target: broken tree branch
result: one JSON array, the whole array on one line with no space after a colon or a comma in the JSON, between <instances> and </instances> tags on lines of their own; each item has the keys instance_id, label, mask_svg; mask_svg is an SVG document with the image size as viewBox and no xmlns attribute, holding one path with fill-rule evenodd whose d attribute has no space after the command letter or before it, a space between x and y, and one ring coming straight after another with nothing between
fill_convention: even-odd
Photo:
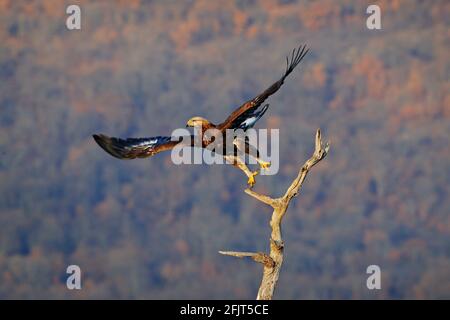
<instances>
[{"instance_id":1,"label":"broken tree branch","mask_svg":"<svg viewBox=\"0 0 450 320\"><path fill-rule=\"evenodd\" d=\"M275 199L273 199L265 195L262 195L250 189L246 189L245 192L246 193L251 196L255 198L264 203L273 207L276 205L277 200Z\"/></svg>"},{"instance_id":2,"label":"broken tree branch","mask_svg":"<svg viewBox=\"0 0 450 320\"><path fill-rule=\"evenodd\" d=\"M251 258L255 261L261 263L266 266L272 267L274 264L274 262L271 257L264 253L260 252L256 253L249 252L245 252L225 251L219 251L220 254L232 256L240 258L246 257L250 257Z\"/></svg>"},{"instance_id":3,"label":"broken tree branch","mask_svg":"<svg viewBox=\"0 0 450 320\"><path fill-rule=\"evenodd\" d=\"M313 154L304 164L300 169L298 174L285 193L281 198L272 198L268 196L257 193L247 188L245 192L256 199L274 208L270 222L271 231L270 246L270 254L245 252L223 251L218 252L222 254L241 258L246 257L251 257L254 261L264 264L263 275L257 297L258 300L271 300L273 296L274 290L278 280L281 267L283 260L283 255L284 243L282 239L281 228L281 222L288 208L290 202L299 192L310 169L327 155L330 145L328 141L324 146L322 142L320 129L318 129L315 138L315 150Z\"/></svg>"}]
</instances>

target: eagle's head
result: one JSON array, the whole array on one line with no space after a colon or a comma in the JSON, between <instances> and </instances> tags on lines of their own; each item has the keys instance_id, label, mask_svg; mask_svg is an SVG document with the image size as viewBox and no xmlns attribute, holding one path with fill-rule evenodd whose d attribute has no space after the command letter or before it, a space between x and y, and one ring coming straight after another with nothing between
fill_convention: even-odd
<instances>
[{"instance_id":1,"label":"eagle's head","mask_svg":"<svg viewBox=\"0 0 450 320\"><path fill-rule=\"evenodd\" d=\"M210 122L206 119L201 117L195 116L197 117L193 117L187 121L186 127L196 127L200 126L202 127L210 125Z\"/></svg>"}]
</instances>

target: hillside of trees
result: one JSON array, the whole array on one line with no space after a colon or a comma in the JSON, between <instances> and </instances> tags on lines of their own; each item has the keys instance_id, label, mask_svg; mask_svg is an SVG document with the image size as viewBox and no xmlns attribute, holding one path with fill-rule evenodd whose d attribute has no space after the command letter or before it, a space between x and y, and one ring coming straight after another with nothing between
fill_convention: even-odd
<instances>
[{"instance_id":1,"label":"hillside of trees","mask_svg":"<svg viewBox=\"0 0 450 320\"><path fill-rule=\"evenodd\" d=\"M91 135L97 133L126 137L169 135L173 129L184 127L188 118L199 115L217 123L223 120L231 111L272 84L284 72L285 56L301 43L307 43L311 51L276 94L269 98L271 108L255 127L280 129L280 172L275 176L258 176L255 191L276 196L283 193L313 149L314 133L319 126L332 145L329 156L314 168L298 198L292 202L284 222L285 259L275 299L411 299L450 298L450 2L410 0L361 1L301 0L77 1L82 11L82 30L70 32L66 27L66 7L73 1L52 1L0 0L0 299L97 299L101 298L164 299L255 299L262 267L254 262L221 256L218 250L267 251L270 209L243 193L247 178L232 166L174 165L168 152L142 160L121 161L108 155L96 145ZM366 7L374 2L382 9L382 30L366 29ZM82 269L82 291L66 289L66 268L73 263ZM375 263L382 271L382 290L368 290L366 268Z\"/></svg>"}]
</instances>

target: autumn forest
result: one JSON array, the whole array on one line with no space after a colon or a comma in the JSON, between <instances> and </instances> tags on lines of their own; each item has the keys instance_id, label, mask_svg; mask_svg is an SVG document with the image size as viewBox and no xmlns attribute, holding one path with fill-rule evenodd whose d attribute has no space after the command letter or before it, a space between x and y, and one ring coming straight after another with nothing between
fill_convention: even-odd
<instances>
[{"instance_id":1,"label":"autumn forest","mask_svg":"<svg viewBox=\"0 0 450 320\"><path fill-rule=\"evenodd\" d=\"M123 137L169 136L173 129L184 127L188 118L199 115L218 123L243 102L255 96L279 78L285 69L285 56L300 44L305 43L311 50L278 92L269 98L270 108L255 128L280 129L280 171L274 176L259 176L254 190L277 197L286 190L301 165L314 150L314 133L320 127L333 146L325 161L319 163L290 207L284 222L285 257L275 299L450 299L450 1L439 0L330 1L273 0L107 1L0 0L0 299L254 299L260 282L261 266L250 261L234 259L217 254L219 250L267 251L270 209L245 194L246 176L229 165L174 165L167 152L148 159L121 161L103 152L92 139L94 132ZM66 286L66 266L74 264L82 269L82 290L68 290ZM73 3L80 5L82 16L81 30L66 29L66 7ZM381 7L382 30L368 30L366 8L372 2ZM366 267L378 264L382 273L382 290L368 290Z\"/></svg>"}]
</instances>

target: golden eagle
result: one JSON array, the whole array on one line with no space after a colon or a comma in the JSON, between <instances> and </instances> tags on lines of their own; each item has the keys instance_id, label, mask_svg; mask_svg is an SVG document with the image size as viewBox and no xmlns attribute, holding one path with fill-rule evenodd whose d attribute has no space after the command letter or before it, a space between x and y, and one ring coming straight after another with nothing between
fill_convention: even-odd
<instances>
[{"instance_id":1,"label":"golden eagle","mask_svg":"<svg viewBox=\"0 0 450 320\"><path fill-rule=\"evenodd\" d=\"M244 103L237 109L223 122L217 125L201 117L194 117L188 120L186 127L196 127L200 129L201 134L202 148L206 148L212 141L211 137L206 137L203 133L210 129L216 129L225 135L225 130L230 129L235 130L239 129L246 130L253 127L258 120L262 117L267 110L269 106L268 104L262 105L265 100L277 91L283 84L286 78L302 60L309 50L305 45L293 50L291 55L286 57L286 69L282 77L263 92L254 98ZM160 152L173 149L176 145L185 140L181 137L176 137L159 136L147 138L132 138L122 139L108 136L101 134L94 134L93 137L100 147L113 156L120 159L127 159L144 158L152 156ZM259 158L259 152L246 141L232 141L236 148L245 153L255 157L261 168L266 170L271 164ZM252 172L246 166L235 154L227 156L224 152L223 155L230 163L244 171L248 177L248 182L251 187L255 182L254 178L258 171ZM190 141L190 146L194 146L194 135L187 141Z\"/></svg>"}]
</instances>

